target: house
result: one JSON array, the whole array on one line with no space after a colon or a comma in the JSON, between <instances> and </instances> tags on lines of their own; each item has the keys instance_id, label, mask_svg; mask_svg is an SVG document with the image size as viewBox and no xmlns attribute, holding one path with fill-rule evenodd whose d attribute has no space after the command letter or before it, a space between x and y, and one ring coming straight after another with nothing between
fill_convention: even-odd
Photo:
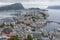
<instances>
[{"instance_id":1,"label":"house","mask_svg":"<svg viewBox=\"0 0 60 40\"><path fill-rule=\"evenodd\" d=\"M30 32L30 33L32 36L34 40L36 40L41 37L41 32L35 31L34 32Z\"/></svg>"},{"instance_id":2,"label":"house","mask_svg":"<svg viewBox=\"0 0 60 40\"><path fill-rule=\"evenodd\" d=\"M3 21L5 25L10 25L11 24L15 25L15 24L14 20L9 18L2 19L5 21Z\"/></svg>"},{"instance_id":3,"label":"house","mask_svg":"<svg viewBox=\"0 0 60 40\"><path fill-rule=\"evenodd\" d=\"M0 36L0 40L7 40L7 37L5 36Z\"/></svg>"},{"instance_id":4,"label":"house","mask_svg":"<svg viewBox=\"0 0 60 40\"><path fill-rule=\"evenodd\" d=\"M9 37L9 38L13 36L13 30L10 28L4 28L1 32L1 34L7 36L5 37Z\"/></svg>"},{"instance_id":5,"label":"house","mask_svg":"<svg viewBox=\"0 0 60 40\"><path fill-rule=\"evenodd\" d=\"M3 24L3 21L4 20L0 19L0 25Z\"/></svg>"},{"instance_id":6,"label":"house","mask_svg":"<svg viewBox=\"0 0 60 40\"><path fill-rule=\"evenodd\" d=\"M23 35L20 37L20 40L24 40L25 39Z\"/></svg>"},{"instance_id":7,"label":"house","mask_svg":"<svg viewBox=\"0 0 60 40\"><path fill-rule=\"evenodd\" d=\"M24 20L24 24L28 24L27 25L31 24L31 21L29 20Z\"/></svg>"}]
</instances>

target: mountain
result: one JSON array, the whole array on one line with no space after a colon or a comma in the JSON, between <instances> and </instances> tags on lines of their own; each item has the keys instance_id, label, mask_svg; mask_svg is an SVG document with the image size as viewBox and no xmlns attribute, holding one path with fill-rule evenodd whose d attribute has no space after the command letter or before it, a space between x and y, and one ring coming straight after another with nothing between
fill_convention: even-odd
<instances>
[{"instance_id":1,"label":"mountain","mask_svg":"<svg viewBox=\"0 0 60 40\"><path fill-rule=\"evenodd\" d=\"M25 9L21 3L17 3L9 5L1 7L0 6L0 10L16 10Z\"/></svg>"},{"instance_id":2,"label":"mountain","mask_svg":"<svg viewBox=\"0 0 60 40\"><path fill-rule=\"evenodd\" d=\"M40 10L40 8L29 8L29 10Z\"/></svg>"},{"instance_id":3,"label":"mountain","mask_svg":"<svg viewBox=\"0 0 60 40\"><path fill-rule=\"evenodd\" d=\"M60 6L48 6L48 9L60 9Z\"/></svg>"}]
</instances>

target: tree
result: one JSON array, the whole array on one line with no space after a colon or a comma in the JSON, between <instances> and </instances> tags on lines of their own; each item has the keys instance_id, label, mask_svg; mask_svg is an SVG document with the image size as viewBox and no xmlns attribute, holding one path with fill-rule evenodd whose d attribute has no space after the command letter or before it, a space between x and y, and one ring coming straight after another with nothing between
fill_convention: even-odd
<instances>
[{"instance_id":1,"label":"tree","mask_svg":"<svg viewBox=\"0 0 60 40\"><path fill-rule=\"evenodd\" d=\"M18 36L14 36L9 39L7 40L19 40Z\"/></svg>"},{"instance_id":2,"label":"tree","mask_svg":"<svg viewBox=\"0 0 60 40\"><path fill-rule=\"evenodd\" d=\"M14 28L13 24L10 24L11 27Z\"/></svg>"},{"instance_id":3,"label":"tree","mask_svg":"<svg viewBox=\"0 0 60 40\"><path fill-rule=\"evenodd\" d=\"M36 40L42 40L41 37Z\"/></svg>"},{"instance_id":4,"label":"tree","mask_svg":"<svg viewBox=\"0 0 60 40\"><path fill-rule=\"evenodd\" d=\"M27 40L33 40L32 36L30 35L28 35L27 38Z\"/></svg>"},{"instance_id":5,"label":"tree","mask_svg":"<svg viewBox=\"0 0 60 40\"><path fill-rule=\"evenodd\" d=\"M35 22L36 17L32 16L31 19L32 17L33 22Z\"/></svg>"},{"instance_id":6,"label":"tree","mask_svg":"<svg viewBox=\"0 0 60 40\"><path fill-rule=\"evenodd\" d=\"M3 24L0 25L1 28L5 26L4 22Z\"/></svg>"},{"instance_id":7,"label":"tree","mask_svg":"<svg viewBox=\"0 0 60 40\"><path fill-rule=\"evenodd\" d=\"M41 36L36 39L38 40L42 40Z\"/></svg>"}]
</instances>

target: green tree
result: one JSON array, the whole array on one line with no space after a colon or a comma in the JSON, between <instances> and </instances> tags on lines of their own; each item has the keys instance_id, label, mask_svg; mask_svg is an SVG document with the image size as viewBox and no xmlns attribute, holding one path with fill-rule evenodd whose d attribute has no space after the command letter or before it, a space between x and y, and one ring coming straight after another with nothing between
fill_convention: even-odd
<instances>
[{"instance_id":1,"label":"green tree","mask_svg":"<svg viewBox=\"0 0 60 40\"><path fill-rule=\"evenodd\" d=\"M41 37L36 40L42 40Z\"/></svg>"},{"instance_id":2,"label":"green tree","mask_svg":"<svg viewBox=\"0 0 60 40\"><path fill-rule=\"evenodd\" d=\"M4 22L3 24L0 25L1 28L5 26Z\"/></svg>"},{"instance_id":3,"label":"green tree","mask_svg":"<svg viewBox=\"0 0 60 40\"><path fill-rule=\"evenodd\" d=\"M42 40L41 35L38 39L37 37L37 40Z\"/></svg>"},{"instance_id":4,"label":"green tree","mask_svg":"<svg viewBox=\"0 0 60 40\"><path fill-rule=\"evenodd\" d=\"M7 40L19 40L18 36L14 36L9 39Z\"/></svg>"},{"instance_id":5,"label":"green tree","mask_svg":"<svg viewBox=\"0 0 60 40\"><path fill-rule=\"evenodd\" d=\"M10 24L11 27L14 28L13 24Z\"/></svg>"},{"instance_id":6,"label":"green tree","mask_svg":"<svg viewBox=\"0 0 60 40\"><path fill-rule=\"evenodd\" d=\"M36 17L32 16L31 19L32 17L33 22L35 22Z\"/></svg>"},{"instance_id":7,"label":"green tree","mask_svg":"<svg viewBox=\"0 0 60 40\"><path fill-rule=\"evenodd\" d=\"M28 35L27 38L27 40L33 40L32 36L30 35Z\"/></svg>"},{"instance_id":8,"label":"green tree","mask_svg":"<svg viewBox=\"0 0 60 40\"><path fill-rule=\"evenodd\" d=\"M5 26L10 26L8 24Z\"/></svg>"}]
</instances>

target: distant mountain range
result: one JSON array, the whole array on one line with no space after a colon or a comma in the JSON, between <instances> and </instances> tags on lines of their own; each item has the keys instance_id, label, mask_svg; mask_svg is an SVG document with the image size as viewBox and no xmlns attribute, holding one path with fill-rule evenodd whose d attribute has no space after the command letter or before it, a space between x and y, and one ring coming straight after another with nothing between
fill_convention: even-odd
<instances>
[{"instance_id":1,"label":"distant mountain range","mask_svg":"<svg viewBox=\"0 0 60 40\"><path fill-rule=\"evenodd\" d=\"M0 10L22 10L23 9L24 10L25 9L23 5L20 3L16 3L14 4L13 4L5 6L0 7ZM27 10L40 10L40 8L30 8Z\"/></svg>"},{"instance_id":2,"label":"distant mountain range","mask_svg":"<svg viewBox=\"0 0 60 40\"><path fill-rule=\"evenodd\" d=\"M2 6L1 5L0 10L25 10L24 6L20 3L16 3L14 4ZM35 8L29 8L26 10L40 10L45 11L45 9Z\"/></svg>"},{"instance_id":3,"label":"distant mountain range","mask_svg":"<svg viewBox=\"0 0 60 40\"><path fill-rule=\"evenodd\" d=\"M25 9L21 3L17 3L9 5L1 7L0 6L0 10L16 10Z\"/></svg>"},{"instance_id":4,"label":"distant mountain range","mask_svg":"<svg viewBox=\"0 0 60 40\"><path fill-rule=\"evenodd\" d=\"M48 6L48 9L60 9L60 6Z\"/></svg>"},{"instance_id":5,"label":"distant mountain range","mask_svg":"<svg viewBox=\"0 0 60 40\"><path fill-rule=\"evenodd\" d=\"M29 8L29 10L42 10L39 8Z\"/></svg>"}]
</instances>

